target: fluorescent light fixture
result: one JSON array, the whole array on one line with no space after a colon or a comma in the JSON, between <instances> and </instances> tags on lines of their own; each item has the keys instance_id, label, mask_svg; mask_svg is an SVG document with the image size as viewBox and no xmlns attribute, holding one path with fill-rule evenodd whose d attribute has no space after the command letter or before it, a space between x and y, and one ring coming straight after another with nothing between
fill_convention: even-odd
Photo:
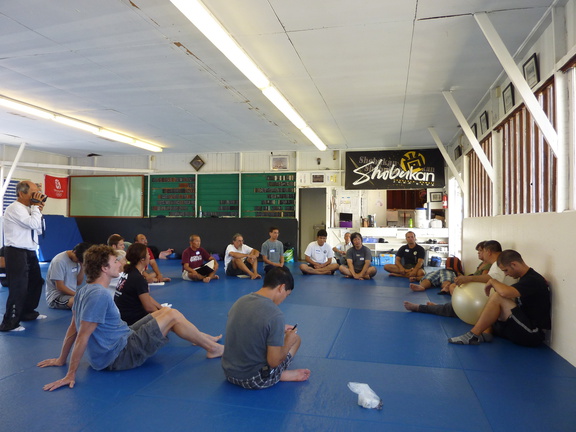
<instances>
[{"instance_id":1,"label":"fluorescent light fixture","mask_svg":"<svg viewBox=\"0 0 576 432\"><path fill-rule=\"evenodd\" d=\"M135 146L149 151L158 152L162 152L163 148L155 144L146 142L130 136L115 132L93 124L62 115L58 113L18 101L14 99L0 95L0 105L45 119L52 120L62 124L89 132L107 139Z\"/></svg>"},{"instance_id":2,"label":"fluorescent light fixture","mask_svg":"<svg viewBox=\"0 0 576 432\"><path fill-rule=\"evenodd\" d=\"M63 124L67 126L72 127L79 129L96 134L99 129L97 126L81 121L77 120L67 117L57 115L54 117L54 121Z\"/></svg>"},{"instance_id":3,"label":"fluorescent light fixture","mask_svg":"<svg viewBox=\"0 0 576 432\"><path fill-rule=\"evenodd\" d=\"M146 150L154 152L161 152L162 148L155 144L150 143L136 139L132 145L143 149Z\"/></svg>"},{"instance_id":4,"label":"fluorescent light fixture","mask_svg":"<svg viewBox=\"0 0 576 432\"><path fill-rule=\"evenodd\" d=\"M107 139L123 143L132 145L135 143L135 139L131 137L122 134L109 130L101 128L97 131L96 135L100 136Z\"/></svg>"},{"instance_id":5,"label":"fluorescent light fixture","mask_svg":"<svg viewBox=\"0 0 576 432\"><path fill-rule=\"evenodd\" d=\"M12 109L46 119L54 119L54 114L48 111L17 101L13 99L2 96L0 96L0 104L8 108Z\"/></svg>"},{"instance_id":6,"label":"fluorescent light fixture","mask_svg":"<svg viewBox=\"0 0 576 432\"><path fill-rule=\"evenodd\" d=\"M115 141L120 142L144 149L150 151L157 152L161 152L162 148L157 145L140 140L134 138L129 136L106 129L100 128L96 133L98 136Z\"/></svg>"},{"instance_id":7,"label":"fluorescent light fixture","mask_svg":"<svg viewBox=\"0 0 576 432\"><path fill-rule=\"evenodd\" d=\"M301 129L301 131L318 149L322 151L326 150L326 146L318 137L314 132L309 126L304 127L306 128Z\"/></svg>"},{"instance_id":8,"label":"fluorescent light fixture","mask_svg":"<svg viewBox=\"0 0 576 432\"><path fill-rule=\"evenodd\" d=\"M170 0L190 22L228 58L267 98L320 150L326 150L326 146L310 128L292 106L276 88L272 86L268 78L258 67L207 8L203 3L197 0Z\"/></svg>"},{"instance_id":9,"label":"fluorescent light fixture","mask_svg":"<svg viewBox=\"0 0 576 432\"><path fill-rule=\"evenodd\" d=\"M269 86L269 80L237 43L227 32L220 23L202 3L194 0L171 0L174 5L186 16L188 20L198 28L258 89L262 89Z\"/></svg>"},{"instance_id":10,"label":"fluorescent light fixture","mask_svg":"<svg viewBox=\"0 0 576 432\"><path fill-rule=\"evenodd\" d=\"M270 86L262 90L262 92L283 114L299 129L305 128L307 126L306 123L279 91L273 86Z\"/></svg>"}]
</instances>

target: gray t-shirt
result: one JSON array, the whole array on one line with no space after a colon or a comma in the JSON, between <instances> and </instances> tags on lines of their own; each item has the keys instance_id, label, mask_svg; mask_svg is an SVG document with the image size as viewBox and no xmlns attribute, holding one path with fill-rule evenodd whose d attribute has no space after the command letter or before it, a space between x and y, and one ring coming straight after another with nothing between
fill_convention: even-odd
<instances>
[{"instance_id":1,"label":"gray t-shirt","mask_svg":"<svg viewBox=\"0 0 576 432\"><path fill-rule=\"evenodd\" d=\"M262 244L261 251L262 255L267 257L271 262L276 263L280 263L280 260L284 252L283 243L278 240L272 241L268 239Z\"/></svg>"},{"instance_id":2,"label":"gray t-shirt","mask_svg":"<svg viewBox=\"0 0 576 432\"><path fill-rule=\"evenodd\" d=\"M360 272L363 268L366 261L371 262L372 256L370 249L363 245L359 251L353 247L349 249L346 253L346 260L351 259L353 264L354 270L356 273Z\"/></svg>"},{"instance_id":3,"label":"gray t-shirt","mask_svg":"<svg viewBox=\"0 0 576 432\"><path fill-rule=\"evenodd\" d=\"M76 291L77 287L77 276L81 269L81 263L75 263L67 256L67 250L56 255L52 260L47 271L46 282L46 290L45 294L48 305L63 293L57 289L55 281L63 281L66 286L73 291Z\"/></svg>"},{"instance_id":4,"label":"gray t-shirt","mask_svg":"<svg viewBox=\"0 0 576 432\"><path fill-rule=\"evenodd\" d=\"M257 375L258 371L267 364L266 355L268 346L284 346L284 319L282 311L272 300L255 293L250 293L242 297L234 303L228 314L225 348L222 360L222 367L226 375L239 379L247 379Z\"/></svg>"}]
</instances>

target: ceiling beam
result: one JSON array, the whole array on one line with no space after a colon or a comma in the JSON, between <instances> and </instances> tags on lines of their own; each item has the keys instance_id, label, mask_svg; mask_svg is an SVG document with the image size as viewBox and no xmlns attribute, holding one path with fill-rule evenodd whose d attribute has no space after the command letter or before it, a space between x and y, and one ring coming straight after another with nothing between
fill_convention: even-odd
<instances>
[{"instance_id":1,"label":"ceiling beam","mask_svg":"<svg viewBox=\"0 0 576 432\"><path fill-rule=\"evenodd\" d=\"M546 115L525 79L520 69L507 49L488 16L485 12L473 14L475 19L505 71L514 86L518 91L525 104L555 155L558 156L558 135L552 124Z\"/></svg>"},{"instance_id":2,"label":"ceiling beam","mask_svg":"<svg viewBox=\"0 0 576 432\"><path fill-rule=\"evenodd\" d=\"M491 181L494 185L495 179L494 168L484 152L472 130L450 91L443 91L442 93L453 112L459 123L463 132L472 146Z\"/></svg>"},{"instance_id":3,"label":"ceiling beam","mask_svg":"<svg viewBox=\"0 0 576 432\"><path fill-rule=\"evenodd\" d=\"M433 127L429 127L428 130L432 136L434 140L445 160L448 166L458 183L460 187L463 194L465 194L465 188L463 180L460 175L455 165L442 142L436 131Z\"/></svg>"},{"instance_id":4,"label":"ceiling beam","mask_svg":"<svg viewBox=\"0 0 576 432\"><path fill-rule=\"evenodd\" d=\"M20 167L27 167L49 169L75 170L86 171L122 172L147 173L152 173L157 171L153 169L129 168L119 168L103 167L87 166L65 165L51 164L47 164L27 162L22 162L18 164L16 160L14 162L10 161L0 161L0 164L9 166L12 165L12 169L17 165Z\"/></svg>"}]
</instances>

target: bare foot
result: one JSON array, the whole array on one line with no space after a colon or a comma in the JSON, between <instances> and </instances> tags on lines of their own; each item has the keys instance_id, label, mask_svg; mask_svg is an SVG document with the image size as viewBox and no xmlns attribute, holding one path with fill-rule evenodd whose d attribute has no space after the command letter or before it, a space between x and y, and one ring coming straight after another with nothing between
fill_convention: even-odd
<instances>
[{"instance_id":1,"label":"bare foot","mask_svg":"<svg viewBox=\"0 0 576 432\"><path fill-rule=\"evenodd\" d=\"M218 275L214 275L210 278L215 279L219 279L219 276Z\"/></svg>"},{"instance_id":2,"label":"bare foot","mask_svg":"<svg viewBox=\"0 0 576 432\"><path fill-rule=\"evenodd\" d=\"M222 337L222 334L218 335L219 336L214 336L204 333L203 333L206 337L215 342L219 341Z\"/></svg>"},{"instance_id":3,"label":"bare foot","mask_svg":"<svg viewBox=\"0 0 576 432\"><path fill-rule=\"evenodd\" d=\"M297 369L293 370L285 370L281 375L280 381L305 381L309 379L311 372L309 369Z\"/></svg>"},{"instance_id":4,"label":"bare foot","mask_svg":"<svg viewBox=\"0 0 576 432\"><path fill-rule=\"evenodd\" d=\"M437 305L436 303L429 301L425 304L429 306L433 306Z\"/></svg>"},{"instance_id":5,"label":"bare foot","mask_svg":"<svg viewBox=\"0 0 576 432\"><path fill-rule=\"evenodd\" d=\"M256 274L252 274L251 277L252 280L259 279L261 278L261 275L257 273Z\"/></svg>"},{"instance_id":6,"label":"bare foot","mask_svg":"<svg viewBox=\"0 0 576 432\"><path fill-rule=\"evenodd\" d=\"M224 345L217 344L213 344L215 345L207 351L206 357L209 358L217 358L222 356L224 351Z\"/></svg>"},{"instance_id":7,"label":"bare foot","mask_svg":"<svg viewBox=\"0 0 576 432\"><path fill-rule=\"evenodd\" d=\"M418 312L419 305L417 304L406 301L403 302L403 303L406 310L414 312Z\"/></svg>"},{"instance_id":8,"label":"bare foot","mask_svg":"<svg viewBox=\"0 0 576 432\"><path fill-rule=\"evenodd\" d=\"M422 286L418 284L411 283L410 285L410 289L415 292L418 292L425 291L425 288Z\"/></svg>"},{"instance_id":9,"label":"bare foot","mask_svg":"<svg viewBox=\"0 0 576 432\"><path fill-rule=\"evenodd\" d=\"M171 280L171 278L165 277L161 279L163 280L161 281L166 282L170 282Z\"/></svg>"},{"instance_id":10,"label":"bare foot","mask_svg":"<svg viewBox=\"0 0 576 432\"><path fill-rule=\"evenodd\" d=\"M211 277L206 277L201 280L205 283L209 283L211 279L209 278Z\"/></svg>"}]
</instances>

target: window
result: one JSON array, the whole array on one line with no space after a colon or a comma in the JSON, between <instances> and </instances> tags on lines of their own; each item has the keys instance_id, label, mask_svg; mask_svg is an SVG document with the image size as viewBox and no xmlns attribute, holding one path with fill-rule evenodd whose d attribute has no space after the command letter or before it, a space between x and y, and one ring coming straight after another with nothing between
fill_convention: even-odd
<instances>
[{"instance_id":1,"label":"window","mask_svg":"<svg viewBox=\"0 0 576 432\"><path fill-rule=\"evenodd\" d=\"M468 155L469 171L469 217L479 217L492 216L492 197L493 185L481 162L476 153L473 151ZM492 163L493 159L492 150L492 137L490 133L480 144L488 159Z\"/></svg>"},{"instance_id":2,"label":"window","mask_svg":"<svg viewBox=\"0 0 576 432\"><path fill-rule=\"evenodd\" d=\"M557 164L556 157L547 143L526 107L523 105L515 111L501 124L503 145L502 163L503 169L503 214L514 214L544 212L551 212L556 210L556 186ZM535 94L548 117L555 124L554 91L552 80Z\"/></svg>"}]
</instances>

